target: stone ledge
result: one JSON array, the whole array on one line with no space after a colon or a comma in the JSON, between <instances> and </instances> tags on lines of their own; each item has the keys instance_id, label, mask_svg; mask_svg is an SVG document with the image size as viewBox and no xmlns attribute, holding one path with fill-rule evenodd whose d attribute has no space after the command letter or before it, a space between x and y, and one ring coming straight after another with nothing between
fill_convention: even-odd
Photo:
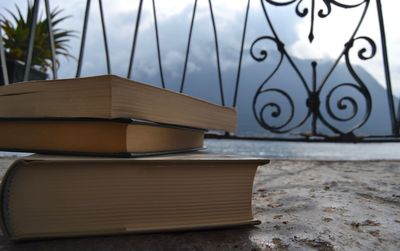
<instances>
[{"instance_id":1,"label":"stone ledge","mask_svg":"<svg viewBox=\"0 0 400 251\"><path fill-rule=\"evenodd\" d=\"M398 250L400 246L398 235L400 231L400 161L332 161L274 160L269 164L258 169L254 189L253 208L256 218L262 221L261 225L250 228L158 234L151 234L82 238L51 240L14 243L0 235L0 250L281 250L304 249L331 250ZM0 158L0 174L2 175L14 158Z\"/></svg>"}]
</instances>

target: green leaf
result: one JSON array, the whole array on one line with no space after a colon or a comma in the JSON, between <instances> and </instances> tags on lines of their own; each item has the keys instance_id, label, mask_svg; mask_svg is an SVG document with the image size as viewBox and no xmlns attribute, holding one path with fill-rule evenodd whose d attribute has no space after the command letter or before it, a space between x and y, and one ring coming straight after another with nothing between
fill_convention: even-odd
<instances>
[{"instance_id":1,"label":"green leaf","mask_svg":"<svg viewBox=\"0 0 400 251\"><path fill-rule=\"evenodd\" d=\"M49 41L48 20L50 18L53 28L53 32L55 47L56 67L59 67L59 61L58 56L76 59L69 52L70 47L68 44L71 38L77 37L76 31L59 28L58 25L72 16L62 16L63 10L58 8L55 8L50 11L50 17L43 18L40 13L36 24L36 29L34 41L33 52L32 65L40 67L43 70L47 70L51 67L52 61L52 55ZM25 61L29 39L29 33L32 22L33 12L33 5L32 1L27 0L27 7L26 16L23 15L19 6L15 5L15 11L6 10L11 18L7 19L4 15L0 15L0 25L4 32L3 35L4 45L6 52L6 57L10 59Z\"/></svg>"}]
</instances>

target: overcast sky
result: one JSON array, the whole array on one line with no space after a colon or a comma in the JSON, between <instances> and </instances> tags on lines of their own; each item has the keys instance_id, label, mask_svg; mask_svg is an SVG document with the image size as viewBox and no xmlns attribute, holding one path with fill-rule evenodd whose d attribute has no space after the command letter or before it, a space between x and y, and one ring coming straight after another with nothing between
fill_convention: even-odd
<instances>
[{"instance_id":1,"label":"overcast sky","mask_svg":"<svg viewBox=\"0 0 400 251\"><path fill-rule=\"evenodd\" d=\"M287 50L295 57L302 59L310 59L322 62L336 59L348 37L354 29L361 14L362 8L343 10L335 7L328 18L322 19L316 15L314 30L315 40L310 44L307 37L310 29L310 15L300 19L294 12L295 3L291 7L281 8L271 8L271 17L280 37L285 43ZM163 68L168 88L176 89L181 77L192 10L194 1L182 0L164 1L156 0L157 16L159 23ZM103 0L113 73L122 76L127 76L129 58L139 0ZM222 72L227 72L237 68L241 35L247 0L224 1L214 0L213 4L220 46ZM145 0L142 15L134 67L132 78L160 85L151 1ZM206 67L216 67L214 44L208 1L199 0L197 9L188 69L188 74L201 71ZM92 2L84 61L82 72L82 76L106 74L106 67L98 4L97 0ZM396 25L399 21L398 12L400 5L399 1L382 0L385 19L393 86L395 95L400 95L400 34ZM358 35L372 37L378 46L377 56L367 62L362 62L354 56L354 63L362 65L384 86L380 40L375 1L371 1L370 9ZM256 38L263 35L272 35L263 13L260 1L252 0L246 42L246 53L244 57L244 64L257 64L249 57L248 48ZM65 10L63 14L72 16L60 26L81 32L85 7L85 0L51 0L51 8L59 7ZM74 77L78 61L61 59L60 78ZM26 0L0 1L0 13L8 17L5 9L15 10L15 4L25 10ZM71 54L78 57L80 40L76 38L71 41ZM323 1L316 1L316 9L326 10ZM357 3L363 0L342 0L343 3ZM301 3L305 7L310 6L311 0ZM44 3L40 1L42 12Z\"/></svg>"}]
</instances>

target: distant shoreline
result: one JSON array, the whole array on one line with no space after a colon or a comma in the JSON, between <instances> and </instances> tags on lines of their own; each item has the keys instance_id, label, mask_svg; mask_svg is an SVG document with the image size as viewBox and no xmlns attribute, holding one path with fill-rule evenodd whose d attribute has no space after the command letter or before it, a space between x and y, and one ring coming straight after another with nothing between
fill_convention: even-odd
<instances>
[{"instance_id":1,"label":"distant shoreline","mask_svg":"<svg viewBox=\"0 0 400 251\"><path fill-rule=\"evenodd\" d=\"M339 161L345 161L400 160L400 143L370 143L366 144L362 143L327 143L293 142L288 142L253 140L213 139L205 139L205 146L210 151L223 153L234 154L257 156L275 159L306 160ZM33 153L4 152L0 152L0 158L14 158L29 155Z\"/></svg>"}]
</instances>

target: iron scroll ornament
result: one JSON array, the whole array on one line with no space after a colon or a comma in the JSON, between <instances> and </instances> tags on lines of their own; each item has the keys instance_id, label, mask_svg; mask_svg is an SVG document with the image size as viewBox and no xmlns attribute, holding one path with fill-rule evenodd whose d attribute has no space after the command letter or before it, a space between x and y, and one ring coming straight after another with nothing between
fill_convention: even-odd
<instances>
[{"instance_id":1,"label":"iron scroll ornament","mask_svg":"<svg viewBox=\"0 0 400 251\"><path fill-rule=\"evenodd\" d=\"M351 83L341 83L332 88L327 95L326 102L325 106L326 106L328 114L330 117L337 121L346 122L352 120L359 112L357 101L353 97L349 96L345 96L340 98L336 103L336 107L340 110L345 110L349 107L346 102L352 107L352 111L348 117L340 117L334 113L332 108L331 101L333 93L341 88L349 87L360 93L365 99L366 104L366 108L363 117L359 123L354 125L352 131L363 126L367 122L372 110L372 98L368 89L364 82L363 82L354 69L351 63L350 53L352 48L354 48L354 43L360 40L364 40L367 41L370 47L368 51L365 47L360 49L357 54L361 60L368 60L374 57L376 53L376 46L372 39L365 37L359 37L357 38L353 38L350 42L346 44L345 55L344 53L345 58L346 66L352 76L357 84ZM321 121L333 131L336 133L341 134L342 132L338 129L332 126L324 119L323 115L321 115ZM369 56L367 53L369 52Z\"/></svg>"},{"instance_id":2,"label":"iron scroll ornament","mask_svg":"<svg viewBox=\"0 0 400 251\"><path fill-rule=\"evenodd\" d=\"M354 4L346 4L331 0L321 0L327 8L318 10L318 16L325 19L332 11L332 5L342 8L363 8L362 14L354 31L345 45L343 50L326 75L319 84L317 83L316 74L318 62L312 61L313 81L311 85L308 84L300 70L286 50L285 45L280 39L268 14L266 3L276 6L287 6L296 3L296 14L302 18L308 15L310 12L307 7L302 6L303 0L280 1L272 0L261 0L262 7L273 36L263 36L256 39L252 44L250 50L251 57L258 62L266 61L268 57L268 52L266 49L257 51L256 46L259 43L268 41L274 43L280 56L271 72L257 90L253 99L253 113L259 125L265 129L274 133L285 134L303 125L311 119L311 135L305 136L314 136L333 137L318 132L317 127L317 121L332 131L336 137L355 137L354 131L364 125L368 120L371 114L372 108L372 100L371 95L366 85L362 80L352 65L351 60L351 52L357 42L362 40L368 43L369 48L365 47L359 49L357 55L360 60L368 60L374 57L376 53L376 46L374 42L371 38L365 36L355 37L364 18L369 6L369 0L364 0ZM285 59L297 75L307 94L307 98L305 104L307 111L303 118L297 122L293 121L296 108L292 98L285 90L274 87L270 87L271 80L282 64ZM344 57L346 67L353 80L345 83L337 83L331 90L327 91L325 98L325 102L321 102L321 91L328 88L326 84L339 62ZM280 104L271 101L259 106L262 96L267 93L274 93L289 105L289 112L283 122L278 125L269 122L283 116L282 108ZM340 89L350 88L361 95L365 104L365 109L361 111L359 103L361 101L349 95L343 95L334 100L334 94L340 93ZM314 37L313 27L314 23L315 0L311 0L311 21L309 39L311 44ZM329 122L343 123L353 121L357 117L358 119L349 130L345 131ZM347 116L337 114L338 111L344 112L347 111ZM326 113L325 115L321 112L321 108L325 108ZM362 112L362 116L356 116Z\"/></svg>"},{"instance_id":3,"label":"iron scroll ornament","mask_svg":"<svg viewBox=\"0 0 400 251\"><path fill-rule=\"evenodd\" d=\"M265 61L268 57L268 50L261 50L257 51L256 45L263 42L271 42L276 45L277 50L279 53L279 59L272 71L260 87L256 91L256 93L253 99L253 113L258 123L265 129L275 133L286 133L296 128L297 126L289 128L286 127L292 120L294 116L295 112L295 106L293 101L289 94L283 90L276 88L266 88L271 79L276 73L281 66L284 58L285 53L284 44L277 39L273 37L269 36L264 36L255 40L252 44L250 49L250 53L253 59L259 62ZM267 93L274 93L278 95L289 103L289 109L290 113L288 117L284 122L279 125L274 126L268 123L264 115L267 111L267 108L271 108L270 117L275 118L279 118L282 114L282 110L281 106L277 103L273 102L269 102L263 105L262 105L261 109L257 110L257 102L263 94ZM301 124L305 122L304 120Z\"/></svg>"}]
</instances>

